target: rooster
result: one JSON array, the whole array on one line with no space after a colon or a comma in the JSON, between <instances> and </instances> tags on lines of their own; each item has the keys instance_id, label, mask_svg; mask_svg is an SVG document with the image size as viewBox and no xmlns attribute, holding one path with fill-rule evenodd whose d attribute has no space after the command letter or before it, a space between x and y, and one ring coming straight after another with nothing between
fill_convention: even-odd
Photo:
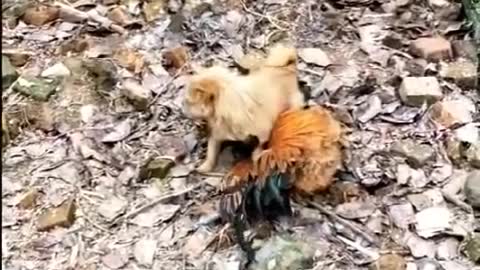
<instances>
[{"instance_id":1,"label":"rooster","mask_svg":"<svg viewBox=\"0 0 480 270\"><path fill-rule=\"evenodd\" d=\"M242 249L247 253L248 261L252 261L254 257L253 251L243 238L243 231L246 225L262 220L275 221L279 216L291 216L290 198L294 195L306 196L328 189L341 162L342 129L340 123L334 119L329 111L319 106L313 106L308 108L284 111L276 120L269 139L260 154L252 159L247 157L237 162L225 176L222 180L222 189L223 195L220 201L220 215L233 226L237 240ZM258 143L258 140L251 139L250 143Z\"/></svg>"}]
</instances>

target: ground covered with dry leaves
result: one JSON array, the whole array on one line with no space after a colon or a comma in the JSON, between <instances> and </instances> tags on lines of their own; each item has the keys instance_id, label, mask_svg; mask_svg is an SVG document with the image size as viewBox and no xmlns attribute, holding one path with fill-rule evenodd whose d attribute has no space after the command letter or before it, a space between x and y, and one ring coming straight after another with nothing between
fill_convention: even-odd
<instances>
[{"instance_id":1,"label":"ground covered with dry leaves","mask_svg":"<svg viewBox=\"0 0 480 270\"><path fill-rule=\"evenodd\" d=\"M254 269L305 269L460 270L474 269L480 258L479 214L480 200L480 166L478 54L459 2L446 0L383 0L301 1L273 0L252 1L136 0L80 0L67 2L2 0L2 269L239 269L245 260L237 245L226 237L218 238L221 229L216 212L222 172L230 166L233 157L227 148L214 175L202 176L191 172L205 150L205 136L199 126L183 116L180 109L183 87L192 66L222 62L246 69L269 44L287 39L294 40L299 53L299 80L314 101L330 108L348 129L345 163L337 182L328 193L320 196L308 207L295 205L297 217L281 224L272 235L258 229L246 231L258 250Z\"/></svg>"}]
</instances>

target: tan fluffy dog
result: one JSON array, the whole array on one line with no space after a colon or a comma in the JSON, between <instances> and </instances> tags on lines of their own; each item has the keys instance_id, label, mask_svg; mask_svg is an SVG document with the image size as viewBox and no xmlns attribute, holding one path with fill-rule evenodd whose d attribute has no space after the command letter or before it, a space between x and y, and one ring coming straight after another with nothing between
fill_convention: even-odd
<instances>
[{"instance_id":1,"label":"tan fluffy dog","mask_svg":"<svg viewBox=\"0 0 480 270\"><path fill-rule=\"evenodd\" d=\"M196 169L200 172L208 172L214 168L220 149L221 142L226 140L243 141L250 135L259 138L260 146L254 151L253 158L261 151L261 146L268 140L274 122L279 114L288 108L299 108L305 105L304 97L297 84L296 53L295 48L278 45L271 49L265 61L260 66L255 68L247 76L242 76L224 67L218 66L207 68L202 68L192 77L187 87L183 107L184 112L189 118L207 121L210 130L206 158L204 162Z\"/></svg>"}]
</instances>

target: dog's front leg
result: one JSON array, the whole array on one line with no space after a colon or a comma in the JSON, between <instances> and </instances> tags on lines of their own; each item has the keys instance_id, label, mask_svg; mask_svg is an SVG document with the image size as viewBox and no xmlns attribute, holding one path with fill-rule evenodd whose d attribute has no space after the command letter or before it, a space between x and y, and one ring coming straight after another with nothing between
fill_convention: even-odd
<instances>
[{"instance_id":1,"label":"dog's front leg","mask_svg":"<svg viewBox=\"0 0 480 270\"><path fill-rule=\"evenodd\" d=\"M216 163L219 152L220 151L221 141L211 136L208 140L207 150L206 157L203 163L198 167L197 167L196 171L203 173L209 172L212 171Z\"/></svg>"}]
</instances>

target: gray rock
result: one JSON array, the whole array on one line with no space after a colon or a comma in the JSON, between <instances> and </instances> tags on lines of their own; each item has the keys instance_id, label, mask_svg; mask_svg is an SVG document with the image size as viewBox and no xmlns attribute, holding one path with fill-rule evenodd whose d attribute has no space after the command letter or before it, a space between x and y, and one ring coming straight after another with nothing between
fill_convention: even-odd
<instances>
[{"instance_id":1,"label":"gray rock","mask_svg":"<svg viewBox=\"0 0 480 270\"><path fill-rule=\"evenodd\" d=\"M422 257L434 258L435 254L435 250L436 246L434 241L430 240L426 240L419 237L413 233L409 232L408 231L405 235L404 241L406 245L410 250L411 253L414 258L424 258Z\"/></svg>"},{"instance_id":2,"label":"gray rock","mask_svg":"<svg viewBox=\"0 0 480 270\"><path fill-rule=\"evenodd\" d=\"M465 247L465 251L470 260L475 263L479 263L480 261L480 234L476 233L478 234L474 234L467 242L467 243Z\"/></svg>"},{"instance_id":3,"label":"gray rock","mask_svg":"<svg viewBox=\"0 0 480 270\"><path fill-rule=\"evenodd\" d=\"M2 89L4 90L8 88L18 77L18 74L16 70L12 64L11 64L10 60L7 56L3 55L2 56Z\"/></svg>"},{"instance_id":4,"label":"gray rock","mask_svg":"<svg viewBox=\"0 0 480 270\"><path fill-rule=\"evenodd\" d=\"M32 98L39 101L47 101L50 96L54 94L59 83L59 81L57 80L42 79L31 77L24 76L24 77L19 78L13 88L16 91Z\"/></svg>"},{"instance_id":5,"label":"gray rock","mask_svg":"<svg viewBox=\"0 0 480 270\"><path fill-rule=\"evenodd\" d=\"M439 259L444 260L452 259L456 257L457 257L458 253L459 242L457 239L453 238L449 238L438 244L438 245L436 253L436 257Z\"/></svg>"},{"instance_id":6,"label":"gray rock","mask_svg":"<svg viewBox=\"0 0 480 270\"><path fill-rule=\"evenodd\" d=\"M442 99L443 95L440 85L435 77L405 77L402 82L399 89L399 94L401 99L405 104L418 107L422 106L425 101L428 104L432 104Z\"/></svg>"},{"instance_id":7,"label":"gray rock","mask_svg":"<svg viewBox=\"0 0 480 270\"><path fill-rule=\"evenodd\" d=\"M393 153L401 155L407 158L407 160L410 164L412 166L416 168L420 168L421 167L434 156L435 152L433 148L429 145L416 143L416 142L410 139L400 141L396 142L391 146L391 150Z\"/></svg>"},{"instance_id":8,"label":"gray rock","mask_svg":"<svg viewBox=\"0 0 480 270\"><path fill-rule=\"evenodd\" d=\"M404 204L392 205L389 209L389 215L392 221L398 228L407 229L409 225L415 221L414 211L412 206L409 202Z\"/></svg>"},{"instance_id":9,"label":"gray rock","mask_svg":"<svg viewBox=\"0 0 480 270\"><path fill-rule=\"evenodd\" d=\"M60 62L44 70L41 74L42 77L65 77L70 75L71 74L70 70L62 63Z\"/></svg>"},{"instance_id":10,"label":"gray rock","mask_svg":"<svg viewBox=\"0 0 480 270\"><path fill-rule=\"evenodd\" d=\"M423 260L419 260L417 263L418 270L438 270L442 269L441 265L436 261L431 259L421 259Z\"/></svg>"},{"instance_id":11,"label":"gray rock","mask_svg":"<svg viewBox=\"0 0 480 270\"><path fill-rule=\"evenodd\" d=\"M462 89L467 90L476 89L478 83L477 64L471 61L464 59L459 59L459 60L447 64L443 64L439 72L440 76L447 79L451 79L459 85Z\"/></svg>"},{"instance_id":12,"label":"gray rock","mask_svg":"<svg viewBox=\"0 0 480 270\"><path fill-rule=\"evenodd\" d=\"M471 172L468 176L465 183L464 190L467 200L472 206L476 208L480 208L480 170L476 170L476 171Z\"/></svg>"},{"instance_id":13,"label":"gray rock","mask_svg":"<svg viewBox=\"0 0 480 270\"><path fill-rule=\"evenodd\" d=\"M285 236L275 236L267 241L256 253L256 262L252 265L251 269L260 270L274 270L307 269L311 267L313 263L313 258L315 251L308 243Z\"/></svg>"}]
</instances>

